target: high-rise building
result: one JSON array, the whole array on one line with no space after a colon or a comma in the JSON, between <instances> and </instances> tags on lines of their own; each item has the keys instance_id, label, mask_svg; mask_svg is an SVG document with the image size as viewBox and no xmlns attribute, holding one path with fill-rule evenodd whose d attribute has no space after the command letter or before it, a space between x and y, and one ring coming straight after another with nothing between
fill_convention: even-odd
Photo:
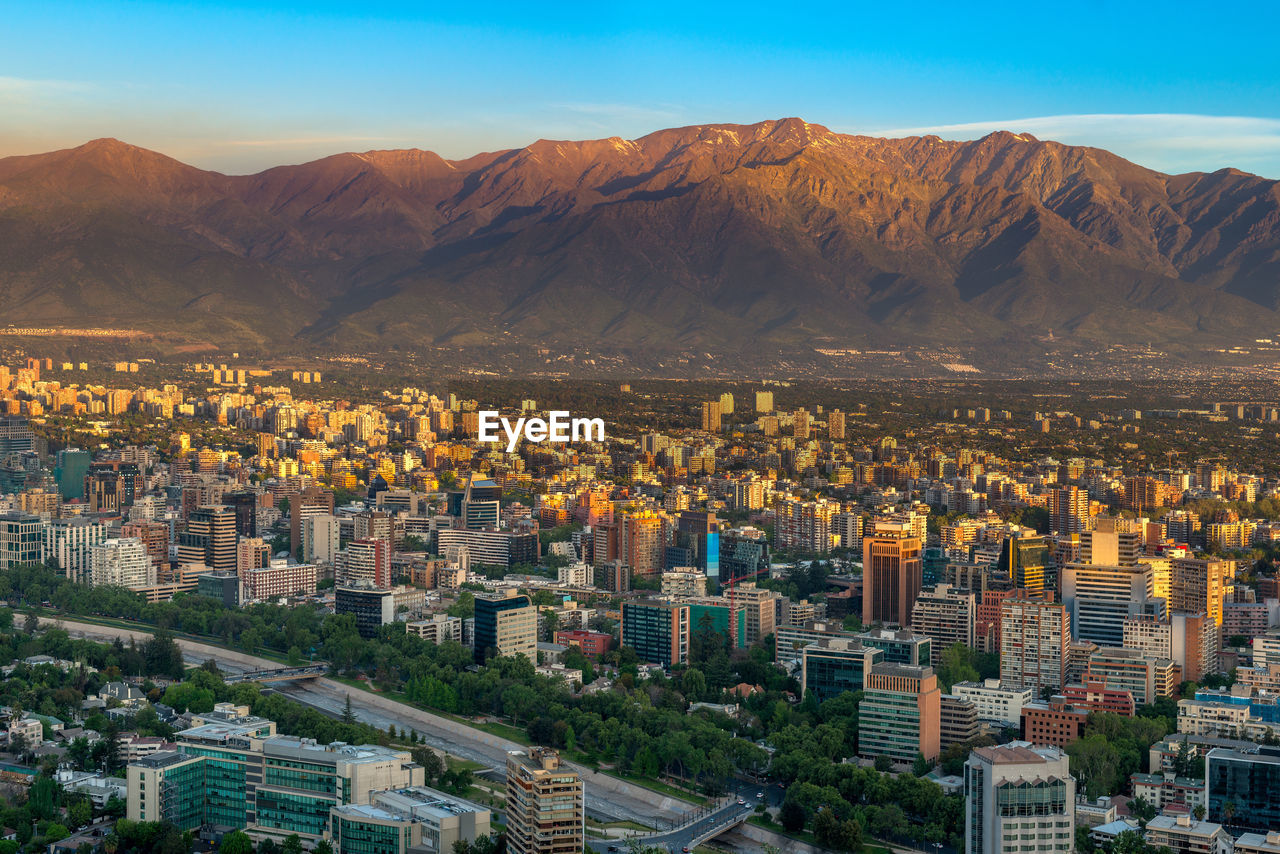
<instances>
[{"instance_id":1,"label":"high-rise building","mask_svg":"<svg viewBox=\"0 0 1280 854\"><path fill-rule=\"evenodd\" d=\"M585 797L583 783L579 774L562 762L558 754L550 748L537 747L524 751L509 751L506 768L506 846L509 854L580 854L585 844Z\"/></svg>"},{"instance_id":2,"label":"high-rise building","mask_svg":"<svg viewBox=\"0 0 1280 854\"><path fill-rule=\"evenodd\" d=\"M193 510L188 519L186 531L178 536L178 562L201 563L218 572L237 572L237 551L236 517L234 508L221 505L205 505Z\"/></svg>"},{"instance_id":3,"label":"high-rise building","mask_svg":"<svg viewBox=\"0 0 1280 854\"><path fill-rule=\"evenodd\" d=\"M923 590L915 602L911 617L911 630L932 639L932 665L936 667L940 662L944 650L957 643L964 644L970 648L974 648L975 597L972 592L953 588L946 584L938 584L934 588Z\"/></svg>"},{"instance_id":4,"label":"high-rise building","mask_svg":"<svg viewBox=\"0 0 1280 854\"><path fill-rule=\"evenodd\" d=\"M7 569L20 565L38 563L42 560L44 522L39 516L17 512L9 512L0 515L0 569Z\"/></svg>"},{"instance_id":5,"label":"high-rise building","mask_svg":"<svg viewBox=\"0 0 1280 854\"><path fill-rule=\"evenodd\" d=\"M774 634L776 620L777 604L783 597L775 591L757 587L754 581L736 585L733 596L737 603L745 612L745 643L749 645L762 641L767 637Z\"/></svg>"},{"instance_id":6,"label":"high-rise building","mask_svg":"<svg viewBox=\"0 0 1280 854\"><path fill-rule=\"evenodd\" d=\"M258 537L257 525L258 493L247 491L242 491L226 493L223 497L224 504L233 508L235 513L237 535L243 537Z\"/></svg>"},{"instance_id":7,"label":"high-rise building","mask_svg":"<svg viewBox=\"0 0 1280 854\"><path fill-rule=\"evenodd\" d=\"M828 438L833 441L843 441L846 437L846 416L842 411L835 409L830 412L827 417L828 429Z\"/></svg>"},{"instance_id":8,"label":"high-rise building","mask_svg":"<svg viewBox=\"0 0 1280 854\"><path fill-rule=\"evenodd\" d=\"M862 620L865 625L877 624L905 626L909 624L911 610L922 585L921 542L908 523L877 521L873 532L863 536L863 601Z\"/></svg>"},{"instance_id":9,"label":"high-rise building","mask_svg":"<svg viewBox=\"0 0 1280 854\"><path fill-rule=\"evenodd\" d=\"M91 548L107 539L107 527L100 522L86 517L52 519L42 530L41 560L47 564L55 563L65 577L78 583L88 583Z\"/></svg>"},{"instance_id":10,"label":"high-rise building","mask_svg":"<svg viewBox=\"0 0 1280 854\"><path fill-rule=\"evenodd\" d=\"M812 694L820 701L832 698L846 691L860 691L864 689L867 675L875 664L884 660L884 650L864 646L857 638L841 637L827 637L804 645L800 649L802 695Z\"/></svg>"},{"instance_id":11,"label":"high-rise building","mask_svg":"<svg viewBox=\"0 0 1280 854\"><path fill-rule=\"evenodd\" d=\"M895 762L910 763L920 754L927 760L937 759L940 748L940 691L932 668L881 662L873 665L866 678L866 685L858 716L858 734L859 754L865 757L888 756Z\"/></svg>"},{"instance_id":12,"label":"high-rise building","mask_svg":"<svg viewBox=\"0 0 1280 854\"><path fill-rule=\"evenodd\" d=\"M302 561L312 563L334 564L340 549L340 521L338 517L330 514L318 514L305 517L302 521L300 542Z\"/></svg>"},{"instance_id":13,"label":"high-rise building","mask_svg":"<svg viewBox=\"0 0 1280 854\"><path fill-rule=\"evenodd\" d=\"M35 435L30 426L29 422L26 418L12 415L0 416L0 459L12 453L30 452L35 450Z\"/></svg>"},{"instance_id":14,"label":"high-rise building","mask_svg":"<svg viewBox=\"0 0 1280 854\"><path fill-rule=\"evenodd\" d=\"M1208 751L1205 758L1205 784L1207 818L1235 827L1244 827L1265 831L1280 828L1280 747L1261 745L1255 748L1237 749L1217 747Z\"/></svg>"},{"instance_id":15,"label":"high-rise building","mask_svg":"<svg viewBox=\"0 0 1280 854\"><path fill-rule=\"evenodd\" d=\"M1106 516L1099 516L1094 519L1094 530L1082 532L1081 538L1082 548L1081 562L1085 564L1118 567L1127 567L1135 565L1142 550L1142 537L1139 532L1126 527L1125 520Z\"/></svg>"},{"instance_id":16,"label":"high-rise building","mask_svg":"<svg viewBox=\"0 0 1280 854\"><path fill-rule=\"evenodd\" d=\"M831 520L841 510L838 503L823 499L814 501L787 499L775 504L775 543L779 549L808 553L825 554L831 550L833 543Z\"/></svg>"},{"instance_id":17,"label":"high-rise building","mask_svg":"<svg viewBox=\"0 0 1280 854\"><path fill-rule=\"evenodd\" d=\"M391 586L391 547L388 541L381 539L358 539L351 542L340 556L341 576L344 583L351 584L363 583L376 587L385 588Z\"/></svg>"},{"instance_id":18,"label":"high-rise building","mask_svg":"<svg viewBox=\"0 0 1280 854\"><path fill-rule=\"evenodd\" d=\"M1075 848L1075 801L1076 783L1069 770L1069 756L1059 748L1045 746L1037 747L1025 742L1011 742L1005 745L975 748L966 763L964 777L966 818L965 823L965 854L997 854L1025 848L1040 854L1070 854Z\"/></svg>"},{"instance_id":19,"label":"high-rise building","mask_svg":"<svg viewBox=\"0 0 1280 854\"><path fill-rule=\"evenodd\" d=\"M1009 575L1015 588L1025 590L1029 596L1039 596L1047 589L1051 591L1058 589L1053 578L1047 578L1046 567L1050 564L1049 551L1044 536L1026 533L1019 533L1005 538L1002 544L999 562L999 569Z\"/></svg>"},{"instance_id":20,"label":"high-rise building","mask_svg":"<svg viewBox=\"0 0 1280 854\"><path fill-rule=\"evenodd\" d=\"M1164 602L1154 598L1154 576L1151 566L1135 562L1122 565L1089 563L1067 565L1062 572L1062 599L1071 614L1073 637L1107 646L1122 646L1124 622L1131 617L1147 614L1162 618L1165 614Z\"/></svg>"},{"instance_id":21,"label":"high-rise building","mask_svg":"<svg viewBox=\"0 0 1280 854\"><path fill-rule=\"evenodd\" d=\"M91 548L88 581L93 586L116 586L136 589L155 584L156 580L154 566L141 539L107 539Z\"/></svg>"},{"instance_id":22,"label":"high-rise building","mask_svg":"<svg viewBox=\"0 0 1280 854\"><path fill-rule=\"evenodd\" d=\"M732 393L726 392L721 394L719 401L721 413L722 416L734 414L735 408L735 399Z\"/></svg>"},{"instance_id":23,"label":"high-rise building","mask_svg":"<svg viewBox=\"0 0 1280 854\"><path fill-rule=\"evenodd\" d=\"M797 409L792 415L793 434L796 439L809 439L811 430L811 417L809 412L804 409Z\"/></svg>"},{"instance_id":24,"label":"high-rise building","mask_svg":"<svg viewBox=\"0 0 1280 854\"><path fill-rule=\"evenodd\" d=\"M1124 648L1137 650L1157 658L1168 658L1180 666L1183 681L1200 682L1205 675L1217 671L1218 629L1206 615L1174 612L1167 619L1161 620L1149 615L1129 618L1124 622L1123 643Z\"/></svg>"},{"instance_id":25,"label":"high-rise building","mask_svg":"<svg viewBox=\"0 0 1280 854\"><path fill-rule=\"evenodd\" d=\"M758 413L768 413L774 411L774 397L772 391L755 391L755 411Z\"/></svg>"},{"instance_id":26,"label":"high-rise building","mask_svg":"<svg viewBox=\"0 0 1280 854\"><path fill-rule=\"evenodd\" d=\"M1031 688L1038 694L1045 689L1060 690L1065 683L1071 633L1068 613L1063 603L1017 598L1005 599L1001 606L1000 679L1002 684L1018 688Z\"/></svg>"},{"instance_id":27,"label":"high-rise building","mask_svg":"<svg viewBox=\"0 0 1280 854\"><path fill-rule=\"evenodd\" d=\"M391 624L395 619L395 590L376 587L365 584L359 585L342 584L334 588L334 608L337 615L350 615L354 617L357 630L361 637L368 639L375 638L381 626Z\"/></svg>"},{"instance_id":28,"label":"high-rise building","mask_svg":"<svg viewBox=\"0 0 1280 854\"><path fill-rule=\"evenodd\" d=\"M84 489L85 485L84 479L92 459L89 451L69 448L57 451L54 474L58 486L58 490L64 500L79 500L85 497Z\"/></svg>"},{"instance_id":29,"label":"high-rise building","mask_svg":"<svg viewBox=\"0 0 1280 854\"><path fill-rule=\"evenodd\" d=\"M485 594L475 596L475 653L477 660L482 662L492 656L508 656L523 655L532 662L537 663L537 612L526 595Z\"/></svg>"},{"instance_id":30,"label":"high-rise building","mask_svg":"<svg viewBox=\"0 0 1280 854\"><path fill-rule=\"evenodd\" d=\"M334 507L334 497L333 493L318 486L311 486L287 496L291 530L290 549L291 553L297 555L301 546L301 535L303 520L310 516L319 515L333 515Z\"/></svg>"},{"instance_id":31,"label":"high-rise building","mask_svg":"<svg viewBox=\"0 0 1280 854\"><path fill-rule=\"evenodd\" d=\"M720 403L717 399L717 401L709 401L701 403L701 430L708 432L719 432L721 429L721 419L722 415Z\"/></svg>"},{"instance_id":32,"label":"high-rise building","mask_svg":"<svg viewBox=\"0 0 1280 854\"><path fill-rule=\"evenodd\" d=\"M249 572L255 569L264 567L269 564L271 555L269 546L260 537L241 538L237 544L237 574L243 580L247 578Z\"/></svg>"},{"instance_id":33,"label":"high-rise building","mask_svg":"<svg viewBox=\"0 0 1280 854\"><path fill-rule=\"evenodd\" d=\"M1168 610L1192 613L1205 613L1219 628L1223 621L1225 597L1232 592L1233 561L1182 557L1172 560L1170 592Z\"/></svg>"},{"instance_id":34,"label":"high-rise building","mask_svg":"<svg viewBox=\"0 0 1280 854\"><path fill-rule=\"evenodd\" d=\"M690 625L690 610L687 604L650 600L624 601L621 606L621 645L633 647L641 661L657 663L667 667L687 661L689 645Z\"/></svg>"},{"instance_id":35,"label":"high-rise building","mask_svg":"<svg viewBox=\"0 0 1280 854\"><path fill-rule=\"evenodd\" d=\"M1088 492L1075 485L1064 485L1051 490L1049 494L1049 530L1061 534L1070 534L1083 533L1090 528L1090 502Z\"/></svg>"}]
</instances>

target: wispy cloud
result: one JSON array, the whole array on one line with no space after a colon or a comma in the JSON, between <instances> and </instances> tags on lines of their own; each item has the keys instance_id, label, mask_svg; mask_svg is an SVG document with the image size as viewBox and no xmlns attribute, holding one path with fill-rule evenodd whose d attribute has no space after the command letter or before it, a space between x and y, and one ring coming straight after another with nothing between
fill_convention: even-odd
<instances>
[{"instance_id":1,"label":"wispy cloud","mask_svg":"<svg viewBox=\"0 0 1280 854\"><path fill-rule=\"evenodd\" d=\"M7 103L24 102L59 95L82 93L92 88L92 84L85 82L0 76L0 102Z\"/></svg>"},{"instance_id":2,"label":"wispy cloud","mask_svg":"<svg viewBox=\"0 0 1280 854\"><path fill-rule=\"evenodd\" d=\"M663 121L678 118L681 114L680 108L668 105L654 106L620 103L590 103L573 102L567 103L551 104L552 108L563 110L577 114L605 119L615 119L649 121Z\"/></svg>"},{"instance_id":3,"label":"wispy cloud","mask_svg":"<svg viewBox=\"0 0 1280 854\"><path fill-rule=\"evenodd\" d=\"M973 139L998 130L1007 130L1076 145L1088 145L1108 149L1146 166L1171 172L1195 170L1208 171L1232 165L1280 177L1280 120L1270 118L1189 114L1075 114L902 128L858 131L874 136L893 137L932 134L953 139Z\"/></svg>"}]
</instances>

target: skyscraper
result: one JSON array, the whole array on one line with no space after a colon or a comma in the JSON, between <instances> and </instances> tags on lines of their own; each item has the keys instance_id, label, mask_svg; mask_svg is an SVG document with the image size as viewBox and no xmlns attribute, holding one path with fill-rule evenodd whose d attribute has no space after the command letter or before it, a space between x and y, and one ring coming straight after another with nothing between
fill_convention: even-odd
<instances>
[{"instance_id":1,"label":"skyscraper","mask_svg":"<svg viewBox=\"0 0 1280 854\"><path fill-rule=\"evenodd\" d=\"M579 774L562 763L556 751L543 747L535 747L527 751L509 751L506 768L506 846L509 854L580 854L585 844L585 807L584 786Z\"/></svg>"},{"instance_id":2,"label":"skyscraper","mask_svg":"<svg viewBox=\"0 0 1280 854\"><path fill-rule=\"evenodd\" d=\"M720 401L709 401L701 403L701 430L708 432L719 432L721 429L721 417L722 415Z\"/></svg>"},{"instance_id":3,"label":"skyscraper","mask_svg":"<svg viewBox=\"0 0 1280 854\"><path fill-rule=\"evenodd\" d=\"M506 656L523 655L533 662L537 662L537 613L527 595L480 594L475 597L475 657L481 662L491 655Z\"/></svg>"},{"instance_id":4,"label":"skyscraper","mask_svg":"<svg viewBox=\"0 0 1280 854\"><path fill-rule=\"evenodd\" d=\"M755 391L755 411L758 413L767 413L774 411L774 399L772 391Z\"/></svg>"},{"instance_id":5,"label":"skyscraper","mask_svg":"<svg viewBox=\"0 0 1280 854\"><path fill-rule=\"evenodd\" d=\"M905 626L909 624L911 611L922 585L921 541L912 531L909 523L876 521L874 532L864 535L863 542L864 567L863 572L863 601L862 620L865 625L878 624Z\"/></svg>"},{"instance_id":6,"label":"skyscraper","mask_svg":"<svg viewBox=\"0 0 1280 854\"><path fill-rule=\"evenodd\" d=\"M1089 529L1089 512L1090 504L1088 492L1075 485L1064 485L1049 491L1049 531L1065 534L1082 533Z\"/></svg>"},{"instance_id":7,"label":"skyscraper","mask_svg":"<svg viewBox=\"0 0 1280 854\"><path fill-rule=\"evenodd\" d=\"M291 533L290 544L290 552L295 555L299 553L303 519L313 515L333 515L334 505L334 497L333 493L318 486L310 486L300 492L288 495L288 503Z\"/></svg>"},{"instance_id":8,"label":"skyscraper","mask_svg":"<svg viewBox=\"0 0 1280 854\"><path fill-rule=\"evenodd\" d=\"M91 548L106 539L106 526L95 520L83 517L51 520L43 529L41 560L47 563L55 561L65 578L82 583L88 582Z\"/></svg>"},{"instance_id":9,"label":"skyscraper","mask_svg":"<svg viewBox=\"0 0 1280 854\"><path fill-rule=\"evenodd\" d=\"M205 505L194 510L188 519L186 531L178 536L179 562L202 563L219 572L237 572L237 552L236 514L233 508L221 505Z\"/></svg>"},{"instance_id":10,"label":"skyscraper","mask_svg":"<svg viewBox=\"0 0 1280 854\"><path fill-rule=\"evenodd\" d=\"M1032 599L1010 598L1003 601L1001 608L1000 679L1002 684L1016 688L1032 688L1038 693L1044 689L1060 690L1065 683L1071 637L1069 618L1065 604Z\"/></svg>"},{"instance_id":11,"label":"skyscraper","mask_svg":"<svg viewBox=\"0 0 1280 854\"><path fill-rule=\"evenodd\" d=\"M1218 626L1222 626L1224 599L1232 589L1233 562L1221 560L1184 557L1172 560L1168 608L1169 612L1205 613Z\"/></svg>"},{"instance_id":12,"label":"skyscraper","mask_svg":"<svg viewBox=\"0 0 1280 854\"><path fill-rule=\"evenodd\" d=\"M669 666L686 662L688 656L690 627L690 610L687 604L649 600L624 601L621 606L621 644L634 648L640 660Z\"/></svg>"},{"instance_id":13,"label":"skyscraper","mask_svg":"<svg viewBox=\"0 0 1280 854\"><path fill-rule=\"evenodd\" d=\"M1076 783L1069 770L1069 758L1060 748L1045 746L1036 747L1027 742L1011 742L1005 745L974 748L965 766L964 779L966 816L965 827L965 854L997 854L1022 848L1044 854L1070 854L1074 849Z\"/></svg>"},{"instance_id":14,"label":"skyscraper","mask_svg":"<svg viewBox=\"0 0 1280 854\"><path fill-rule=\"evenodd\" d=\"M127 538L123 539L108 539L92 547L90 554L89 582L94 586L117 586L135 589L154 584L156 580L153 565L144 545L140 539Z\"/></svg>"},{"instance_id":15,"label":"skyscraper","mask_svg":"<svg viewBox=\"0 0 1280 854\"><path fill-rule=\"evenodd\" d=\"M909 763L922 754L927 761L938 757L940 742L940 690L932 667L879 662L872 665L867 677L863 700L859 706L858 723L859 755L866 757L887 756L896 762Z\"/></svg>"},{"instance_id":16,"label":"skyscraper","mask_svg":"<svg viewBox=\"0 0 1280 854\"><path fill-rule=\"evenodd\" d=\"M957 643L973 648L975 627L975 595L970 591L953 588L946 584L938 584L934 588L923 590L915 602L912 613L911 624L912 631L932 639L931 665L938 666L945 649Z\"/></svg>"}]
</instances>

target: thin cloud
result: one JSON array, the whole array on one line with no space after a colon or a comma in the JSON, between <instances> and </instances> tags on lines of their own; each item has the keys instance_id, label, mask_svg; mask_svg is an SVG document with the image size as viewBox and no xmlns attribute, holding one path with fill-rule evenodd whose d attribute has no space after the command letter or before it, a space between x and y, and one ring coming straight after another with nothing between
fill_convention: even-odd
<instances>
[{"instance_id":1,"label":"thin cloud","mask_svg":"<svg viewBox=\"0 0 1280 854\"><path fill-rule=\"evenodd\" d=\"M931 134L953 139L973 139L998 130L1033 134L1038 137L1075 145L1087 145L1107 149L1136 162L1165 171L1210 171L1230 166L1255 169L1273 176L1280 174L1280 120L1260 117L1187 114L1079 114L1033 117L904 128L859 131L872 136L895 137Z\"/></svg>"},{"instance_id":2,"label":"thin cloud","mask_svg":"<svg viewBox=\"0 0 1280 854\"><path fill-rule=\"evenodd\" d=\"M91 84L85 82L45 79L36 79L7 76L0 76L0 101L11 103L28 101L41 98L85 92L91 88Z\"/></svg>"},{"instance_id":3,"label":"thin cloud","mask_svg":"<svg viewBox=\"0 0 1280 854\"><path fill-rule=\"evenodd\" d=\"M384 142L395 138L384 136L333 136L331 137L310 137L279 139L238 140L229 140L219 143L223 145L242 147L285 147L319 145L342 145L350 143Z\"/></svg>"}]
</instances>

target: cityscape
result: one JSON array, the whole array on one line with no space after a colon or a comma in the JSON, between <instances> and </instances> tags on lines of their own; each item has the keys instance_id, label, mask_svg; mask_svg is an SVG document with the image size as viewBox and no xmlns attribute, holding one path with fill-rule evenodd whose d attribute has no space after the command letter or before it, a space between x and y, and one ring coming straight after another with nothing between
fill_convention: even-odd
<instances>
[{"instance_id":1,"label":"cityscape","mask_svg":"<svg viewBox=\"0 0 1280 854\"><path fill-rule=\"evenodd\" d=\"M496 4L48 0L7 6L0 32L0 854L1280 854L1280 77L1275 60L1280 6L946 4Z\"/></svg>"}]
</instances>

